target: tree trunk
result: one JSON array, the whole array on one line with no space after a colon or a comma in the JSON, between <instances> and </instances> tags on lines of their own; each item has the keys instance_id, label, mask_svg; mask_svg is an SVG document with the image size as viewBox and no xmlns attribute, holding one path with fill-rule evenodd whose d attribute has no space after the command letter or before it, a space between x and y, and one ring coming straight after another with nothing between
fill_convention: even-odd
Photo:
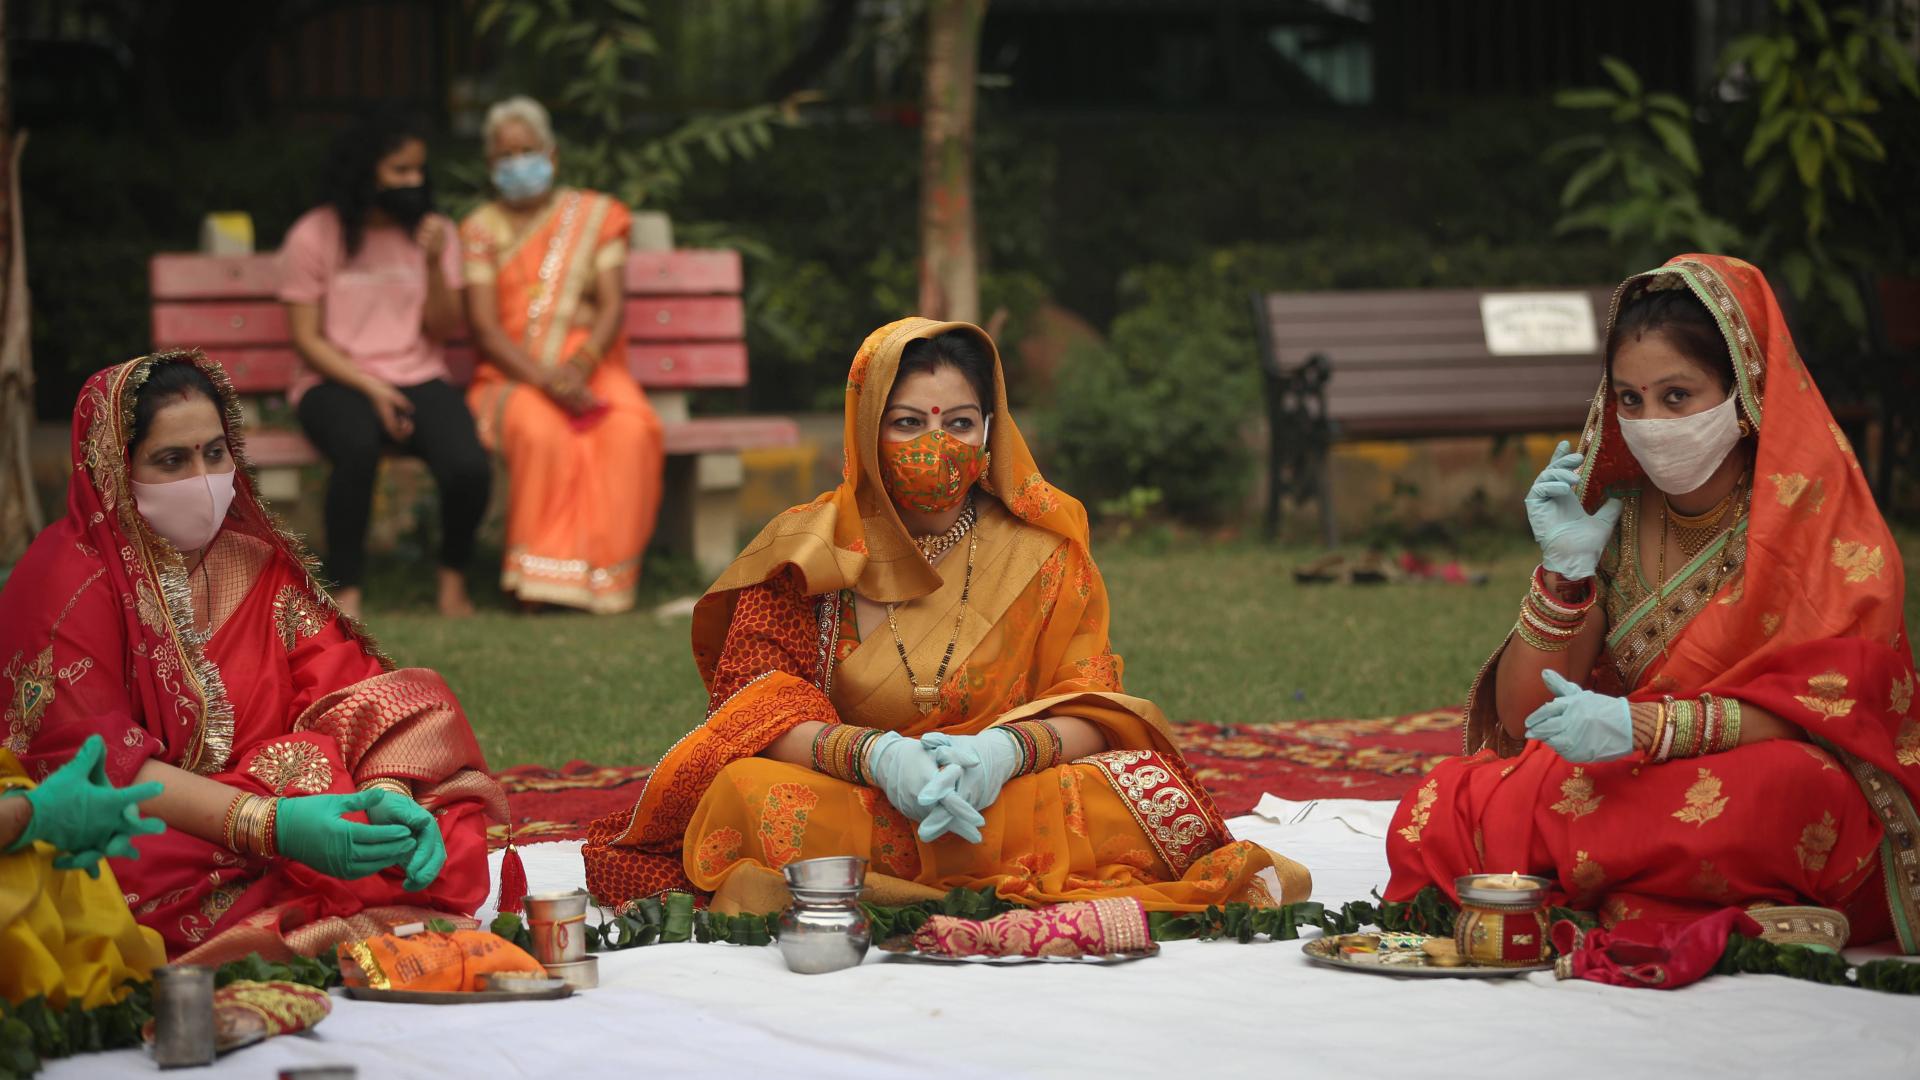
<instances>
[{"instance_id":1,"label":"tree trunk","mask_svg":"<svg viewBox=\"0 0 1920 1080\"><path fill-rule=\"evenodd\" d=\"M17 202L17 156L25 137L16 138L12 130L10 85L4 53L0 53L0 568L16 562L43 523L33 481L29 449L34 415L33 379L29 347L28 315L23 246ZM6 3L0 0L0 41L5 39Z\"/></svg>"},{"instance_id":2,"label":"tree trunk","mask_svg":"<svg viewBox=\"0 0 1920 1080\"><path fill-rule=\"evenodd\" d=\"M972 180L978 53L987 0L929 0L926 75L924 98L920 232L921 242L920 313L933 319L978 322L980 310Z\"/></svg>"}]
</instances>

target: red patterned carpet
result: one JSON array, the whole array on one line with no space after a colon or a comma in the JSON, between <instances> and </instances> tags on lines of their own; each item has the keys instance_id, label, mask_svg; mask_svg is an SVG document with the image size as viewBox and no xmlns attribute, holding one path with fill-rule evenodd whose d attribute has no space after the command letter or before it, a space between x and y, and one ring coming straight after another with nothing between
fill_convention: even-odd
<instances>
[{"instance_id":1,"label":"red patterned carpet","mask_svg":"<svg viewBox=\"0 0 1920 1080\"><path fill-rule=\"evenodd\" d=\"M1341 719L1231 726L1192 723L1178 725L1181 747L1228 817L1248 812L1265 792L1291 799L1324 798L1395 799L1440 758L1460 751L1459 710L1449 709L1378 719ZM583 839L586 824L599 816L634 805L649 767L596 766L576 761L559 770L529 765L506 769L498 775L508 792L519 842ZM504 829L495 827L495 847L504 842Z\"/></svg>"}]
</instances>

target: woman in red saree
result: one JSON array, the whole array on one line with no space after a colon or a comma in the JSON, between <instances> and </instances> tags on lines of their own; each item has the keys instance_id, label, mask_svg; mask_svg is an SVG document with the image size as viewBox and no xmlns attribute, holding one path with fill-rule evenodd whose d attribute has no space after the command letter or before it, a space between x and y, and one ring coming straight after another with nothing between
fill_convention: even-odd
<instances>
[{"instance_id":1,"label":"woman in red saree","mask_svg":"<svg viewBox=\"0 0 1920 1080\"><path fill-rule=\"evenodd\" d=\"M1009 412L996 350L979 327L911 318L875 330L854 358L845 401L846 478L838 488L773 520L710 589L694 611L693 653L710 695L710 714L656 766L636 806L593 823L585 850L588 889L608 904L688 886L712 893L717 910L771 911L787 902L777 871L792 860L837 854L867 857L872 895L895 903L985 886L1023 905L1134 896L1151 910L1193 910L1234 901L1274 902L1260 871L1275 868L1282 900L1303 900L1311 888L1306 868L1233 837L1174 746L1168 722L1154 704L1123 692L1121 659L1109 647L1107 594L1091 556L1084 508L1043 480Z\"/></svg>"},{"instance_id":2,"label":"woman in red saree","mask_svg":"<svg viewBox=\"0 0 1920 1080\"><path fill-rule=\"evenodd\" d=\"M1452 894L1455 876L1484 871L1541 873L1559 882L1555 901L1599 911L1604 921L1690 919L1727 906L1811 905L1842 913L1815 918L1835 944L1896 938L1906 953L1920 949L1920 817L1920 725L1913 716L1914 667L1904 624L1902 563L1851 447L1829 413L1761 272L1736 258L1687 254L1623 284L1609 322L1608 363L1576 458L1560 455L1529 493L1528 510L1545 557L1514 632L1476 680L1466 713L1467 756L1442 763L1400 805L1388 841L1391 899L1405 899L1431 883Z\"/></svg>"},{"instance_id":3,"label":"woman in red saree","mask_svg":"<svg viewBox=\"0 0 1920 1080\"><path fill-rule=\"evenodd\" d=\"M501 588L527 605L556 604L604 614L630 609L662 497L664 450L663 427L628 368L623 330L624 278L631 213L605 193L553 186L556 149L546 110L529 98L512 98L491 108L486 121L487 157L497 197L470 214L461 225L469 314L482 358L467 396L483 443L501 455L509 472L509 497Z\"/></svg>"},{"instance_id":4,"label":"woman in red saree","mask_svg":"<svg viewBox=\"0 0 1920 1080\"><path fill-rule=\"evenodd\" d=\"M307 555L257 499L246 463L237 401L222 369L195 353L166 353L97 372L84 387L74 416L68 514L38 536L0 593L0 676L6 681L5 745L35 778L44 778L96 734L106 742L105 775L114 785L159 781L163 791L142 807L170 827L135 842L139 858L109 860L136 918L162 935L169 955L192 963L219 963L257 950L270 958L316 953L346 939L426 917L470 914L488 892L485 824L504 820L505 805L452 691L430 670L395 668L312 580Z\"/></svg>"}]
</instances>

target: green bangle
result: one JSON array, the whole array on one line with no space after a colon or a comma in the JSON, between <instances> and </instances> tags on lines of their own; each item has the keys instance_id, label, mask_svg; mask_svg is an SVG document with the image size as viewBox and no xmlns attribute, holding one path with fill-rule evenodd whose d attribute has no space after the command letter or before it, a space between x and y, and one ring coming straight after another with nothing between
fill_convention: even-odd
<instances>
[{"instance_id":1,"label":"green bangle","mask_svg":"<svg viewBox=\"0 0 1920 1080\"><path fill-rule=\"evenodd\" d=\"M1718 699L1722 712L1722 722L1719 740L1721 752L1729 751L1740 745L1742 719L1740 702L1736 699L1724 697Z\"/></svg>"}]
</instances>

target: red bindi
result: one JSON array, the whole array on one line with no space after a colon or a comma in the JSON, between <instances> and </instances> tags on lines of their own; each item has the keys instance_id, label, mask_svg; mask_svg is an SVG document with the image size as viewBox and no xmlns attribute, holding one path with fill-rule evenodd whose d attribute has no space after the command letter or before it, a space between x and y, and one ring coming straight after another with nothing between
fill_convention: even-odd
<instances>
[{"instance_id":1,"label":"red bindi","mask_svg":"<svg viewBox=\"0 0 1920 1080\"><path fill-rule=\"evenodd\" d=\"M939 415L941 409L937 406L933 406L931 410L932 415Z\"/></svg>"}]
</instances>

